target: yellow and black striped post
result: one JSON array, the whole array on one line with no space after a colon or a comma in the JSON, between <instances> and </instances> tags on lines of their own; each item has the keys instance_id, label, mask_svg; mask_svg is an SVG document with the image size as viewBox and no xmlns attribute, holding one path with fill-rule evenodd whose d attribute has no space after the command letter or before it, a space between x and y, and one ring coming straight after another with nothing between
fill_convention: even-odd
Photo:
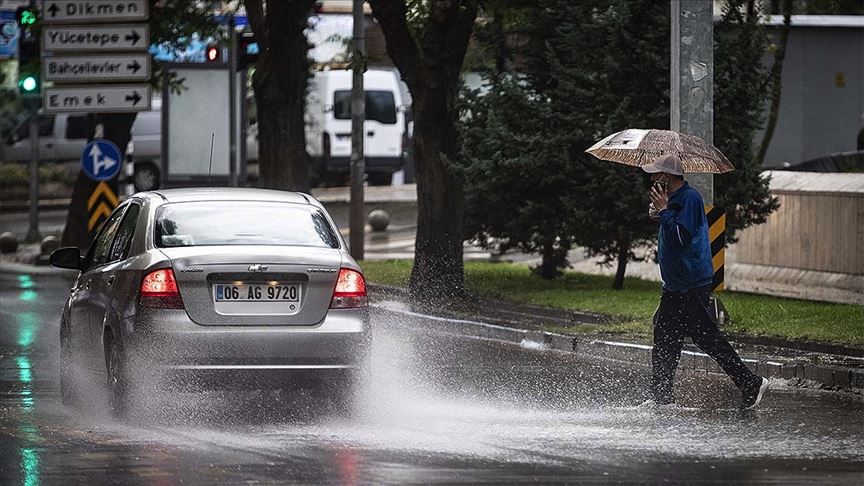
<instances>
[{"instance_id":1,"label":"yellow and black striped post","mask_svg":"<svg viewBox=\"0 0 864 486\"><path fill-rule=\"evenodd\" d=\"M713 206L706 206L706 214L708 225L714 274L712 285L712 292L719 292L725 290L724 279L725 249L725 229L726 217L724 208Z\"/></svg>"},{"instance_id":2,"label":"yellow and black striped post","mask_svg":"<svg viewBox=\"0 0 864 486\"><path fill-rule=\"evenodd\" d=\"M104 181L100 181L96 186L87 201L88 217L88 231L92 236L98 229L102 221L107 218L114 209L118 206L119 202L118 198L114 191L108 183Z\"/></svg>"}]
</instances>

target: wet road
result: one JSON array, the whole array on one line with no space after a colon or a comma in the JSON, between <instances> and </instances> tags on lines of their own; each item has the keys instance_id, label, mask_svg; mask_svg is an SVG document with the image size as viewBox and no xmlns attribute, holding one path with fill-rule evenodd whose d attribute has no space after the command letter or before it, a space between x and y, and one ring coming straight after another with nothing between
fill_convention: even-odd
<instances>
[{"instance_id":1,"label":"wet road","mask_svg":"<svg viewBox=\"0 0 864 486\"><path fill-rule=\"evenodd\" d=\"M775 383L761 410L743 414L732 409L738 396L726 380L695 374L680 376L680 405L672 410L646 411L635 409L647 378L646 369L451 335L436 331L436 322L377 309L370 378L366 379L354 418L341 418L318 412L316 402L290 399L275 392L235 392L178 393L154 398L146 410L123 422L114 421L96 405L80 410L67 409L59 402L59 312L68 291L68 282L56 276L0 271L0 484L103 483L142 484L273 482L357 484L362 483L545 482L735 482L862 484L864 472L864 404L825 394L795 393Z\"/></svg>"}]
</instances>

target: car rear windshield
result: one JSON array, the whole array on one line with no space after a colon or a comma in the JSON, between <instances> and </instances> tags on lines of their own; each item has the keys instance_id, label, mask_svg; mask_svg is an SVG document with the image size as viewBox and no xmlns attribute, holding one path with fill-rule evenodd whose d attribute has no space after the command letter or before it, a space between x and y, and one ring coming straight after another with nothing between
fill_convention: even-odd
<instances>
[{"instance_id":1,"label":"car rear windshield","mask_svg":"<svg viewBox=\"0 0 864 486\"><path fill-rule=\"evenodd\" d=\"M365 115L367 120L374 120L384 124L396 124L397 120L395 101L393 93L389 91L375 91L371 90L365 92ZM334 116L336 119L347 120L351 120L351 109L350 105L351 91L335 91L334 96Z\"/></svg>"},{"instance_id":2,"label":"car rear windshield","mask_svg":"<svg viewBox=\"0 0 864 486\"><path fill-rule=\"evenodd\" d=\"M252 201L220 201L216 202L192 202L167 204L156 210L156 247L175 247L229 245L271 245L340 248L339 240L327 218L321 210L312 206L296 204Z\"/></svg>"}]
</instances>

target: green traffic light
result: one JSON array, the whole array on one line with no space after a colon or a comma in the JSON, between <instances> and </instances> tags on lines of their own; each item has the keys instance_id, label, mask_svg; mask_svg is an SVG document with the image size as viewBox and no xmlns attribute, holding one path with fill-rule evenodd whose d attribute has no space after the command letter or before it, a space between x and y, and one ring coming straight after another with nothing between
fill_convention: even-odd
<instances>
[{"instance_id":1,"label":"green traffic light","mask_svg":"<svg viewBox=\"0 0 864 486\"><path fill-rule=\"evenodd\" d=\"M21 17L20 22L23 25L35 25L37 21L37 17L35 12L30 10L26 10L21 13Z\"/></svg>"},{"instance_id":2,"label":"green traffic light","mask_svg":"<svg viewBox=\"0 0 864 486\"><path fill-rule=\"evenodd\" d=\"M25 92L31 92L35 90L38 86L38 82L35 76L27 76L22 79L20 83L22 88Z\"/></svg>"}]
</instances>

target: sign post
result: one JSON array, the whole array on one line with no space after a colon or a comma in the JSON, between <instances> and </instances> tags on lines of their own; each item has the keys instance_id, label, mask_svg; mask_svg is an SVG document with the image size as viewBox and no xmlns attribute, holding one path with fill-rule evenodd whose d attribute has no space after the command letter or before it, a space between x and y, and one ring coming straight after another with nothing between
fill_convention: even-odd
<instances>
[{"instance_id":1,"label":"sign post","mask_svg":"<svg viewBox=\"0 0 864 486\"><path fill-rule=\"evenodd\" d=\"M89 1L41 0L41 15L45 25L42 30L42 79L53 82L54 86L43 90L43 108L46 113L70 113L117 114L150 110L151 90L148 82L151 76L151 59L147 51L150 44L149 26L145 23L149 17L149 0L95 0ZM87 200L87 229L91 235L118 204L118 198L113 187L123 164L123 152L112 141L98 138L85 145L81 157L82 172L90 179L97 182Z\"/></svg>"}]
</instances>

